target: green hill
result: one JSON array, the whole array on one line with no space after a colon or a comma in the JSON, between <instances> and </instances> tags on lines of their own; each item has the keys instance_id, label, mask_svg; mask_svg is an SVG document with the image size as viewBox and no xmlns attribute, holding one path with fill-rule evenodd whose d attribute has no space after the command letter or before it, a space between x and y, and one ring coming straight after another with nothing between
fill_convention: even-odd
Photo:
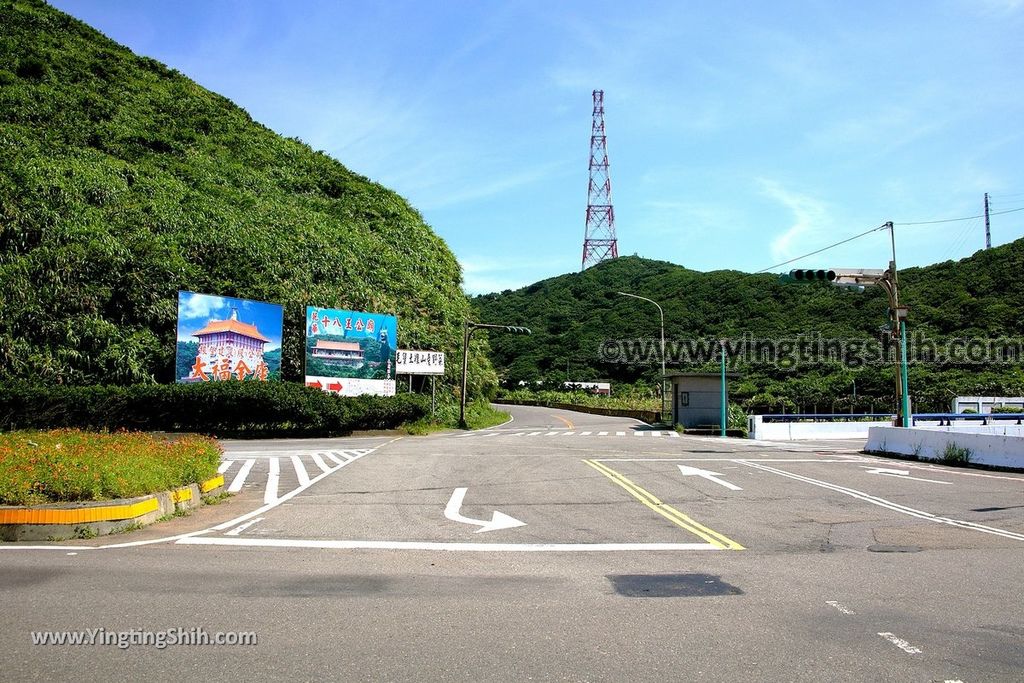
<instances>
[{"instance_id":1,"label":"green hill","mask_svg":"<svg viewBox=\"0 0 1024 683\"><path fill-rule=\"evenodd\" d=\"M660 369L657 359L637 364L606 362L605 340L660 339L659 316L653 305L615 294L619 290L656 300L664 309L668 357L672 359L673 342L696 340L700 349L716 354L715 338L786 341L798 336L855 341L863 346L883 336L879 328L887 322L887 298L876 287L859 294L826 285L783 285L774 274L751 275L734 271L698 272L665 262L625 256L582 271L545 280L518 290L475 297L473 301L483 321L531 326L533 337L495 336L491 341L492 357L507 386L543 380L561 383L568 370L571 380L610 379L614 382L656 382ZM1024 337L1024 281L1024 239L975 254L967 259L900 271L902 303L911 307L908 329L943 343L953 338L988 339L1010 336ZM881 363L805 362L760 362L758 358L734 359L731 367L744 373L744 379L734 384L734 395L752 408L821 410L884 409L892 399L893 366ZM945 410L953 393L1024 394L1024 373L1018 363L917 363L911 367L911 393L919 409ZM668 368L716 368L715 354L687 362L668 362ZM854 382L859 396L853 400Z\"/></svg>"},{"instance_id":2,"label":"green hill","mask_svg":"<svg viewBox=\"0 0 1024 683\"><path fill-rule=\"evenodd\" d=\"M244 110L154 60L136 55L84 24L38 1L0 1L0 274L0 378L25 378L54 383L131 383L173 380L176 296L178 289L284 303L283 377L296 380L301 374L303 315L306 304L398 314L401 346L456 351L468 303L460 289L461 271L451 251L404 199L295 139L286 139L252 120ZM484 364L478 382L493 377Z\"/></svg>"}]
</instances>

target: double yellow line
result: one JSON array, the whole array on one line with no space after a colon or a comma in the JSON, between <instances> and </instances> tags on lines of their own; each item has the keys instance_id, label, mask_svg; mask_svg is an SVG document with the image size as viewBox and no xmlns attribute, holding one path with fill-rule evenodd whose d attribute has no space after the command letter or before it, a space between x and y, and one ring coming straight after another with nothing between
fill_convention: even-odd
<instances>
[{"instance_id":1,"label":"double yellow line","mask_svg":"<svg viewBox=\"0 0 1024 683\"><path fill-rule=\"evenodd\" d=\"M738 550L744 550L743 546L723 535L711 529L700 524L669 505L663 502L652 494L622 475L601 463L594 460L584 460L583 462L592 467L626 490L646 506L687 531L703 539L719 549Z\"/></svg>"}]
</instances>

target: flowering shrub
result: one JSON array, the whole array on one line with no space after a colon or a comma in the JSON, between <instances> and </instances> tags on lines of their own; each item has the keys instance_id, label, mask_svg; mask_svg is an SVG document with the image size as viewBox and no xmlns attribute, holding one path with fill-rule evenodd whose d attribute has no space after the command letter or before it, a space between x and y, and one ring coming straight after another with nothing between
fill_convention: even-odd
<instances>
[{"instance_id":1,"label":"flowering shrub","mask_svg":"<svg viewBox=\"0 0 1024 683\"><path fill-rule=\"evenodd\" d=\"M28 505L59 501L92 501L134 497L202 482L216 475L221 453L220 445L212 438L188 435L169 440L138 432L92 433L75 430L55 430L46 432L23 431L0 434L0 504Z\"/></svg>"}]
</instances>

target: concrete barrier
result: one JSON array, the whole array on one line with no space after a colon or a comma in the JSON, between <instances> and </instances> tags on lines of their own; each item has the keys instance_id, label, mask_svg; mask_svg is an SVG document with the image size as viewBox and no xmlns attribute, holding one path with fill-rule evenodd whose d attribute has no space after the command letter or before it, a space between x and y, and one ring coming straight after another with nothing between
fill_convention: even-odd
<instances>
[{"instance_id":1,"label":"concrete barrier","mask_svg":"<svg viewBox=\"0 0 1024 683\"><path fill-rule=\"evenodd\" d=\"M761 415L753 415L748 418L748 426L749 438L767 441L851 439L868 438L870 427L889 426L890 421L824 421L820 422L804 421L780 422L764 422Z\"/></svg>"},{"instance_id":2,"label":"concrete barrier","mask_svg":"<svg viewBox=\"0 0 1024 683\"><path fill-rule=\"evenodd\" d=\"M941 461L951 445L956 448L969 450L969 463L1003 467L1024 469L1024 428L1014 425L970 425L972 426L899 428L888 426L871 427L865 450L870 453L909 455L923 459Z\"/></svg>"}]
</instances>

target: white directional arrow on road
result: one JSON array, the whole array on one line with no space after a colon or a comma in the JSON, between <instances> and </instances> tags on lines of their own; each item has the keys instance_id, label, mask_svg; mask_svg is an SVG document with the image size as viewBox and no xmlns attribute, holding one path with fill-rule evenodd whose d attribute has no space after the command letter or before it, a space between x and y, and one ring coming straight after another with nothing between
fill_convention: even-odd
<instances>
[{"instance_id":1,"label":"white directional arrow on road","mask_svg":"<svg viewBox=\"0 0 1024 683\"><path fill-rule=\"evenodd\" d=\"M458 522L480 526L474 533L478 533L522 526L527 524L499 511L493 512L491 521L480 520L469 518L459 514L468 488L457 488L453 493L445 509L445 517L450 520Z\"/></svg>"},{"instance_id":2,"label":"white directional arrow on road","mask_svg":"<svg viewBox=\"0 0 1024 683\"><path fill-rule=\"evenodd\" d=\"M743 489L717 477L723 476L721 474L693 467L678 465L681 474L685 476L698 476L723 486L731 490L738 491Z\"/></svg>"},{"instance_id":3,"label":"white directional arrow on road","mask_svg":"<svg viewBox=\"0 0 1024 683\"><path fill-rule=\"evenodd\" d=\"M866 469L868 474L876 474L904 479L949 485L953 484L952 482L919 478L910 476L909 470L904 470L884 468L872 468L861 465Z\"/></svg>"}]
</instances>

